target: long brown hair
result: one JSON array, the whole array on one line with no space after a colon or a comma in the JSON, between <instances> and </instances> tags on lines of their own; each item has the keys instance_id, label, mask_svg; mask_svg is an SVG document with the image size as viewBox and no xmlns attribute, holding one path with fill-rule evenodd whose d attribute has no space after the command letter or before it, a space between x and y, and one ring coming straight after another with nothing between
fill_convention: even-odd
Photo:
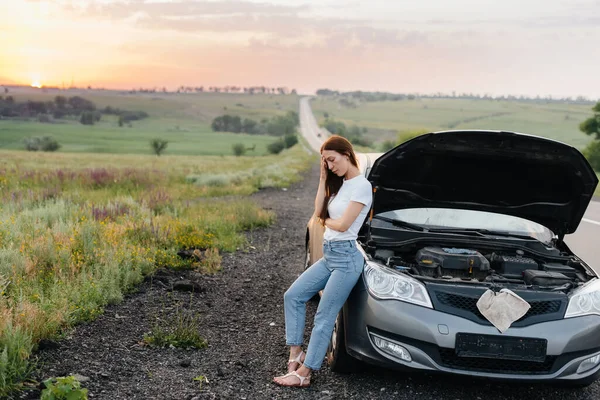
<instances>
[{"instance_id":1,"label":"long brown hair","mask_svg":"<svg viewBox=\"0 0 600 400\"><path fill-rule=\"evenodd\" d=\"M358 162L351 143L344 137L336 135L331 135L322 145L320 151L321 155L324 150L331 150L348 157L351 164L358 167ZM322 224L329 217L328 206L331 197L338 193L343 183L343 177L338 176L328 169L325 185L325 196L319 217Z\"/></svg>"}]
</instances>

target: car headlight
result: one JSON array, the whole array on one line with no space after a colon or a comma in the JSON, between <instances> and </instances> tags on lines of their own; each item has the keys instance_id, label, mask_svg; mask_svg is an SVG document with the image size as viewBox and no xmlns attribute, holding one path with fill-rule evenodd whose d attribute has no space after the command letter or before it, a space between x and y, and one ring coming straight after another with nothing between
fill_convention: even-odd
<instances>
[{"instance_id":1,"label":"car headlight","mask_svg":"<svg viewBox=\"0 0 600 400\"><path fill-rule=\"evenodd\" d=\"M398 272L387 267L381 266L376 263L371 261L367 261L364 271L365 284L371 295L379 299L390 299L399 300L430 308L433 308L430 298L424 285L417 280L405 274Z\"/></svg>"},{"instance_id":2,"label":"car headlight","mask_svg":"<svg viewBox=\"0 0 600 400\"><path fill-rule=\"evenodd\" d=\"M567 318L593 314L600 315L600 279L594 279L577 289L570 295L569 302L565 316Z\"/></svg>"}]
</instances>

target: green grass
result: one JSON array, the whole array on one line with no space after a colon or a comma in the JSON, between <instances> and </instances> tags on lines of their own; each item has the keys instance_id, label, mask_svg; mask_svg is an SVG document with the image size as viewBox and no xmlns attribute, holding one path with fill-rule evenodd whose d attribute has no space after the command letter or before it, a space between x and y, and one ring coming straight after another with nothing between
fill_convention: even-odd
<instances>
[{"instance_id":1,"label":"green grass","mask_svg":"<svg viewBox=\"0 0 600 400\"><path fill-rule=\"evenodd\" d=\"M168 141L168 146L163 154L180 155L233 155L232 147L233 143L243 143L247 148L256 147L253 151L248 150L246 155L253 155L262 156L267 154L267 146L278 139L271 136L239 134L220 132L212 132L209 125L198 123L188 124L183 127L173 121L163 119L159 121L151 118L134 123L132 128L125 127L119 128L116 121L104 121L92 126L81 125L77 122L54 124L44 124L36 122L28 122L0 120L0 149L24 150L23 140L28 137L43 136L53 136L61 145L60 152L108 153L123 154L152 154L150 140L154 138L160 138ZM102 119L108 119L105 115Z\"/></svg>"},{"instance_id":2,"label":"green grass","mask_svg":"<svg viewBox=\"0 0 600 400\"><path fill-rule=\"evenodd\" d=\"M512 101L450 99L429 99L358 103L356 108L342 107L336 99L329 97L318 97L312 101L311 105L317 120L322 120L325 112L332 118L348 124L355 124L369 128L369 137L377 143L396 138L397 132L419 129L433 131L453 129L480 129L507 130L543 136L564 142L581 149L591 141L590 137L579 131L579 123L592 115L592 105L550 104L537 104Z\"/></svg>"},{"instance_id":3,"label":"green grass","mask_svg":"<svg viewBox=\"0 0 600 400\"><path fill-rule=\"evenodd\" d=\"M298 96L220 94L211 93L191 94L120 94L116 92L90 91L50 91L46 93L23 88L21 93L17 89L12 94L19 103L27 100L52 101L56 95L71 96L78 95L94 102L99 109L109 106L132 111L145 111L151 116L141 121L134 121L131 126L119 127L116 116L103 115L101 121L93 126L85 126L74 120L59 120L54 123L41 123L33 121L0 120L0 149L24 150L23 140L28 137L41 136L53 136L61 145L60 152L112 153L120 154L151 154L150 140L156 138L167 140L168 144L165 154L180 155L232 155L232 144L241 143L249 149L246 155L253 156L267 155L267 146L278 139L272 136L239 134L211 131L210 124L215 117L227 113L257 120L268 119L276 115L282 115L291 110L298 111Z\"/></svg>"},{"instance_id":4,"label":"green grass","mask_svg":"<svg viewBox=\"0 0 600 400\"><path fill-rule=\"evenodd\" d=\"M301 174L316 158L297 145L278 154L261 157L207 156L164 156L75 153L35 153L0 150L0 398L18 390L31 371L30 355L39 339L56 336L72 325L97 318L107 304L118 302L146 276L160 267L192 268L204 273L218 272L220 260L219 253L244 248L247 244L243 231L269 225L275 216L244 196L265 187L283 187L301 178ZM204 256L197 259L180 259L176 253L181 249L202 249ZM169 340L199 339L186 335L192 331L184 329L182 335L168 336Z\"/></svg>"}]
</instances>

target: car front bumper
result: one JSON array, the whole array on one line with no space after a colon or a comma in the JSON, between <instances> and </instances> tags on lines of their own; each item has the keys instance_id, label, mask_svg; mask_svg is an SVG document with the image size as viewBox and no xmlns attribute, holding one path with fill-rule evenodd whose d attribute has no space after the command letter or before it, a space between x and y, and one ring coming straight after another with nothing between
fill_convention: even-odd
<instances>
[{"instance_id":1,"label":"car front bumper","mask_svg":"<svg viewBox=\"0 0 600 400\"><path fill-rule=\"evenodd\" d=\"M346 350L352 356L368 363L391 368L405 368L501 379L536 381L558 380L575 381L593 378L600 375L600 364L580 373L576 372L583 361L600 353L600 316L587 316L539 323L524 327L511 327L502 335L494 326L482 325L468 319L396 300L380 300L370 296L361 279L351 294L344 309L346 340ZM547 357L543 363L528 361L498 360L489 358L472 358L458 357L455 352L455 339L458 332L478 334L510 336L547 339ZM373 342L376 336L403 347L409 351L412 360L407 362L377 347Z\"/></svg>"}]
</instances>

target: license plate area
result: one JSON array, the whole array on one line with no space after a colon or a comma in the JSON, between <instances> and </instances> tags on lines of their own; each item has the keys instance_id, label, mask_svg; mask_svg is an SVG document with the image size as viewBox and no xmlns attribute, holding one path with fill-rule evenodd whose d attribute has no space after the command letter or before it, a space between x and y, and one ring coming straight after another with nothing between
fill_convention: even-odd
<instances>
[{"instance_id":1,"label":"license plate area","mask_svg":"<svg viewBox=\"0 0 600 400\"><path fill-rule=\"evenodd\" d=\"M505 336L464 333L457 333L455 349L457 356L462 357L490 358L510 360L541 362L545 361L547 349L547 339L525 338Z\"/></svg>"}]
</instances>

